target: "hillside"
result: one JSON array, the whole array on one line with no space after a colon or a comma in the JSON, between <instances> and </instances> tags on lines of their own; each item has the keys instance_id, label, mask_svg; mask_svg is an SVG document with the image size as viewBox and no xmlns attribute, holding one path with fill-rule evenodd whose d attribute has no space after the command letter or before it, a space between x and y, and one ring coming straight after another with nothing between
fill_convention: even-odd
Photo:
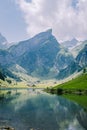
<instances>
[{"instance_id":1,"label":"hillside","mask_svg":"<svg viewBox=\"0 0 87 130\"><path fill-rule=\"evenodd\" d=\"M56 86L51 88L47 88L47 90L45 91L52 93L60 95L65 94L70 94L83 95L87 95L87 73L84 73L75 78L71 78L73 79L69 81L64 83L62 82L61 84L57 85Z\"/></svg>"},{"instance_id":2,"label":"hillside","mask_svg":"<svg viewBox=\"0 0 87 130\"><path fill-rule=\"evenodd\" d=\"M65 83L63 83L54 87L54 88L49 89L49 88L46 89L46 93L47 92L54 94L62 95L63 97L75 102L82 106L87 110L87 99L86 101L87 95L87 73L83 73L85 74L82 74L74 79L71 80Z\"/></svg>"},{"instance_id":3,"label":"hillside","mask_svg":"<svg viewBox=\"0 0 87 130\"><path fill-rule=\"evenodd\" d=\"M80 90L78 89L83 90L87 90L87 73L85 74L83 74L74 79L72 79L72 80L62 84L55 86L54 89L63 88L61 89L74 90Z\"/></svg>"}]
</instances>

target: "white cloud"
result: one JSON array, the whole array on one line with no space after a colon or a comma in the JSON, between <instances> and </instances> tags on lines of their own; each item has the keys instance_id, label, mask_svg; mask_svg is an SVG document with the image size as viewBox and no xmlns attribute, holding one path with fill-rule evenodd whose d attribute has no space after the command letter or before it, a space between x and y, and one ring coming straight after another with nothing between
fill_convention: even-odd
<instances>
[{"instance_id":1,"label":"white cloud","mask_svg":"<svg viewBox=\"0 0 87 130\"><path fill-rule=\"evenodd\" d=\"M29 36L32 36L49 28L51 28L53 29L53 33L59 41L60 40L65 40L70 39L74 37L78 38L80 40L87 39L87 4L87 0L32 0L32 2L28 2L28 0L17 0L17 3L19 6L24 15L24 18L27 25L27 34L28 32ZM73 1L77 1L73 3Z\"/></svg>"}]
</instances>

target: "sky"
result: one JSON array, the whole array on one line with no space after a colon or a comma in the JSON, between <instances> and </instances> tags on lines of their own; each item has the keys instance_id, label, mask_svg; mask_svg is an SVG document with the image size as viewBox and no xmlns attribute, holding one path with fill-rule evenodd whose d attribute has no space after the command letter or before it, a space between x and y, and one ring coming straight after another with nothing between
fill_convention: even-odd
<instances>
[{"instance_id":1,"label":"sky","mask_svg":"<svg viewBox=\"0 0 87 130\"><path fill-rule=\"evenodd\" d=\"M27 26L25 21L24 18L22 11L20 10L17 4L16 5L14 1L16 0L0 0L0 31L2 35L6 37L6 39L10 42L15 42L29 38L28 37L28 35L26 30Z\"/></svg>"},{"instance_id":2,"label":"sky","mask_svg":"<svg viewBox=\"0 0 87 130\"><path fill-rule=\"evenodd\" d=\"M86 40L87 38L87 0L0 0L0 32L6 37L9 42L18 41L26 39L28 39L33 36L41 32L45 31L50 28L52 28L53 32L53 35L55 35L58 41L62 41L71 40L72 38L76 38L79 40Z\"/></svg>"}]
</instances>

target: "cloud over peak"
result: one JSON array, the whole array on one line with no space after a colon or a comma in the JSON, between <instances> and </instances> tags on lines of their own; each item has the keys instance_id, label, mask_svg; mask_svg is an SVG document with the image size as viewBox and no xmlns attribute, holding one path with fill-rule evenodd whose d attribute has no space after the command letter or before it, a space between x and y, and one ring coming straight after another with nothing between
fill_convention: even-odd
<instances>
[{"instance_id":1,"label":"cloud over peak","mask_svg":"<svg viewBox=\"0 0 87 130\"><path fill-rule=\"evenodd\" d=\"M28 32L29 36L32 36L49 28L51 28L53 29L53 33L59 41L60 40L67 40L71 39L75 37L80 40L82 40L87 39L87 9L86 4L87 6L87 0L52 0L18 0L18 1L16 0L16 2L20 8L23 13L24 18L27 25L27 34Z\"/></svg>"}]
</instances>

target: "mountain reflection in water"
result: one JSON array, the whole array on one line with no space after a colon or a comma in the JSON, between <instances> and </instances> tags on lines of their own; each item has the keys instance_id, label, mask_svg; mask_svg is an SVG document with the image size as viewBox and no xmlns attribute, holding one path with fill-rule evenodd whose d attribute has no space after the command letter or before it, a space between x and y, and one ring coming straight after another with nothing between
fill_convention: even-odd
<instances>
[{"instance_id":1,"label":"mountain reflection in water","mask_svg":"<svg viewBox=\"0 0 87 130\"><path fill-rule=\"evenodd\" d=\"M8 93L5 98L0 100L0 126L11 126L17 130L87 130L87 115L83 109L79 105L69 101L59 96L53 95L51 95L44 93L39 89L31 90L33 89L17 89L19 90L14 89L12 90L11 88L10 93ZM2 90L5 91L9 91L7 90Z\"/></svg>"}]
</instances>

